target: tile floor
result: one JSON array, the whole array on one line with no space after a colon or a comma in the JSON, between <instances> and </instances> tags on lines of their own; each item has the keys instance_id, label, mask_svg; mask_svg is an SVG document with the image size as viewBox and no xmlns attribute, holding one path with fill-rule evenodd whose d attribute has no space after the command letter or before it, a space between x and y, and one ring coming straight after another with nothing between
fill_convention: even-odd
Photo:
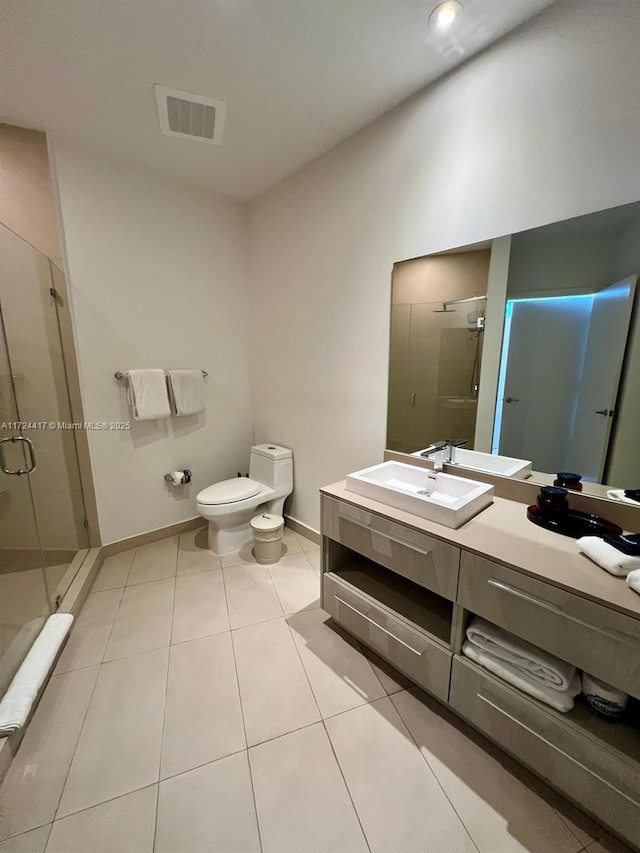
<instances>
[{"instance_id":1,"label":"tile floor","mask_svg":"<svg viewBox=\"0 0 640 853\"><path fill-rule=\"evenodd\" d=\"M0 853L330 853L426 853L517 853L622 853L626 848L423 694L337 629L319 607L319 552L316 545L288 530L284 533L287 553L276 566L257 566L248 548L220 559L207 552L205 532L201 529L106 559L0 792Z\"/></svg>"}]
</instances>

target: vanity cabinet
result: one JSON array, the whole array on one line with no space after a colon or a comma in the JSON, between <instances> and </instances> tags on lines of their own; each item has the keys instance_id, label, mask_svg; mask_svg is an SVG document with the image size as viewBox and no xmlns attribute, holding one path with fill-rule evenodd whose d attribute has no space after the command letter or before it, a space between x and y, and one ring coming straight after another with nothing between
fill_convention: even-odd
<instances>
[{"instance_id":1,"label":"vanity cabinet","mask_svg":"<svg viewBox=\"0 0 640 853\"><path fill-rule=\"evenodd\" d=\"M640 845L640 619L601 602L574 593L532 575L530 568L540 556L535 550L527 569L506 566L464 547L460 540L466 535L437 526L438 536L430 535L435 526L332 486L322 493L322 604L338 624L573 801L593 814L631 844ZM632 695L630 722L612 723L596 718L579 699L571 713L562 714L516 689L459 654L467 625L476 614ZM596 576L596 583L605 588L618 579Z\"/></svg>"},{"instance_id":2,"label":"vanity cabinet","mask_svg":"<svg viewBox=\"0 0 640 853\"><path fill-rule=\"evenodd\" d=\"M462 607L515 634L562 659L632 695L640 696L640 622L614 610L470 553L462 552L458 602Z\"/></svg>"}]
</instances>

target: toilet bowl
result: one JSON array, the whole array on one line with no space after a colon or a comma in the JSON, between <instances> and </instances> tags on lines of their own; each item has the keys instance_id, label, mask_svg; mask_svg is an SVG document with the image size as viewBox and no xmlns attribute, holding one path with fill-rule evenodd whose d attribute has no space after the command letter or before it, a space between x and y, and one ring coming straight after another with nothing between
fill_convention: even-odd
<instances>
[{"instance_id":1,"label":"toilet bowl","mask_svg":"<svg viewBox=\"0 0 640 853\"><path fill-rule=\"evenodd\" d=\"M293 463L291 450L269 443L251 447L249 477L240 477L222 481L203 489L196 497L198 513L208 520L208 538L210 550L219 555L238 549L252 540L250 520L259 511L283 515L284 501L293 490Z\"/></svg>"}]
</instances>

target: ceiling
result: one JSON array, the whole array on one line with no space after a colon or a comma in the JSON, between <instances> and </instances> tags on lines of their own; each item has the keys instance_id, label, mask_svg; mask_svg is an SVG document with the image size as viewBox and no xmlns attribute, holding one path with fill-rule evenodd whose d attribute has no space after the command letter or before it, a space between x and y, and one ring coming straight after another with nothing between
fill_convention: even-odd
<instances>
[{"instance_id":1,"label":"ceiling","mask_svg":"<svg viewBox=\"0 0 640 853\"><path fill-rule=\"evenodd\" d=\"M445 35L437 38L428 30L428 17L437 0L150 0L3 0L3 36L0 121L40 129L118 159L243 200L256 195L341 141L465 59L550 5L553 0L464 0L464 17ZM153 87L155 83L226 101L226 128L220 148L160 134Z\"/></svg>"}]
</instances>

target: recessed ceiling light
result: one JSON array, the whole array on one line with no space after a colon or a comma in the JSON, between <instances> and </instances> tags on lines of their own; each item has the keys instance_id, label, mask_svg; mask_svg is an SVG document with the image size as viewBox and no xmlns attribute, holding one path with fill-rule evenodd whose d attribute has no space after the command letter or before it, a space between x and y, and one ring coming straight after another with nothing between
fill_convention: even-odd
<instances>
[{"instance_id":1,"label":"recessed ceiling light","mask_svg":"<svg viewBox=\"0 0 640 853\"><path fill-rule=\"evenodd\" d=\"M429 21L430 27L435 30L441 32L448 30L461 15L463 8L461 3L456 0L448 0L436 6L430 16Z\"/></svg>"}]
</instances>

